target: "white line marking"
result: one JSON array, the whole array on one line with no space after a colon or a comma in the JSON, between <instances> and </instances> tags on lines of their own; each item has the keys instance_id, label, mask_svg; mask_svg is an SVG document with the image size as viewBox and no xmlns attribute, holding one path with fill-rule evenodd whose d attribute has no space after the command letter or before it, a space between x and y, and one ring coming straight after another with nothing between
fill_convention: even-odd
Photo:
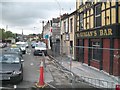
<instances>
[{"instance_id":1,"label":"white line marking","mask_svg":"<svg viewBox=\"0 0 120 90\"><path fill-rule=\"evenodd\" d=\"M18 88L17 87L17 85L14 85L14 89Z\"/></svg>"},{"instance_id":2,"label":"white line marking","mask_svg":"<svg viewBox=\"0 0 120 90\"><path fill-rule=\"evenodd\" d=\"M35 64L31 63L29 64L32 66Z\"/></svg>"}]
</instances>

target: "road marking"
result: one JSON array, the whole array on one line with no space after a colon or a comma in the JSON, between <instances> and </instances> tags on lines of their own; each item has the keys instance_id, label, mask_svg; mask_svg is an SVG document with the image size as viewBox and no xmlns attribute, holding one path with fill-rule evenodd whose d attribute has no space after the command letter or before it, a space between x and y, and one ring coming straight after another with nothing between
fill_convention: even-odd
<instances>
[{"instance_id":1,"label":"road marking","mask_svg":"<svg viewBox=\"0 0 120 90\"><path fill-rule=\"evenodd\" d=\"M31 63L29 64L32 66L35 64Z\"/></svg>"},{"instance_id":2,"label":"road marking","mask_svg":"<svg viewBox=\"0 0 120 90\"><path fill-rule=\"evenodd\" d=\"M32 53L27 53L29 55Z\"/></svg>"},{"instance_id":3,"label":"road marking","mask_svg":"<svg viewBox=\"0 0 120 90\"><path fill-rule=\"evenodd\" d=\"M17 87L17 85L14 85L14 89L18 88Z\"/></svg>"}]
</instances>

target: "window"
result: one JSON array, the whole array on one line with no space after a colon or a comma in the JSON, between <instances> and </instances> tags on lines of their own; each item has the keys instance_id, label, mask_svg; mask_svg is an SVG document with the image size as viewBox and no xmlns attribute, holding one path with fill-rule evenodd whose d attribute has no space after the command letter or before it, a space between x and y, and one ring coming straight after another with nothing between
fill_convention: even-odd
<instances>
[{"instance_id":1,"label":"window","mask_svg":"<svg viewBox=\"0 0 120 90\"><path fill-rule=\"evenodd\" d=\"M73 30L73 18L71 18L70 21L70 32L74 31Z\"/></svg>"},{"instance_id":2,"label":"window","mask_svg":"<svg viewBox=\"0 0 120 90\"><path fill-rule=\"evenodd\" d=\"M73 41L70 41L70 54L73 54Z\"/></svg>"},{"instance_id":3,"label":"window","mask_svg":"<svg viewBox=\"0 0 120 90\"><path fill-rule=\"evenodd\" d=\"M80 0L80 5L83 5L83 0Z\"/></svg>"},{"instance_id":4,"label":"window","mask_svg":"<svg viewBox=\"0 0 120 90\"><path fill-rule=\"evenodd\" d=\"M92 47L93 47L91 51L92 51L92 60L100 60L100 57L99 59L100 55L100 48L99 50L100 46L100 42L98 41L92 41Z\"/></svg>"},{"instance_id":5,"label":"window","mask_svg":"<svg viewBox=\"0 0 120 90\"><path fill-rule=\"evenodd\" d=\"M82 12L80 15L80 31L83 30L83 17L84 17Z\"/></svg>"},{"instance_id":6,"label":"window","mask_svg":"<svg viewBox=\"0 0 120 90\"><path fill-rule=\"evenodd\" d=\"M101 26L101 5L100 4L96 6L95 7L95 27L97 27Z\"/></svg>"},{"instance_id":7,"label":"window","mask_svg":"<svg viewBox=\"0 0 120 90\"><path fill-rule=\"evenodd\" d=\"M70 38L68 32L66 35L66 40L70 40L68 39Z\"/></svg>"},{"instance_id":8,"label":"window","mask_svg":"<svg viewBox=\"0 0 120 90\"><path fill-rule=\"evenodd\" d=\"M66 22L64 22L64 32L66 32Z\"/></svg>"}]
</instances>

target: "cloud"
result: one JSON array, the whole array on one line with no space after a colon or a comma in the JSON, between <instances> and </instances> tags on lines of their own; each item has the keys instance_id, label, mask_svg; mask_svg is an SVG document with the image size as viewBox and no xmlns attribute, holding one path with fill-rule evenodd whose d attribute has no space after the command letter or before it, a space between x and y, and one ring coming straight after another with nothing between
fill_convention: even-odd
<instances>
[{"instance_id":1,"label":"cloud","mask_svg":"<svg viewBox=\"0 0 120 90\"><path fill-rule=\"evenodd\" d=\"M2 2L0 4L0 13L3 13L0 16L0 20L3 25L8 25L10 27L28 28L31 27L31 28L35 26L38 27L42 27L42 25L40 23L41 20L46 20L46 21L51 19L54 18L58 17L61 11L61 14L64 13L70 12L70 7L72 10L76 10L74 9L75 7L75 3L71 0L71 2L67 0L66 1L60 0L62 1L54 0L49 1L47 0L2 0ZM30 30L29 28L28 30ZM32 32L32 29L31 30Z\"/></svg>"}]
</instances>

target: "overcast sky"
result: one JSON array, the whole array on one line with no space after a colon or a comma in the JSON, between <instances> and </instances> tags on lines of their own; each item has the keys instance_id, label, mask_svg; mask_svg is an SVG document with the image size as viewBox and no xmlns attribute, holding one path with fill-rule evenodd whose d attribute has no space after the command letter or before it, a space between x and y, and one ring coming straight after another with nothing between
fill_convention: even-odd
<instances>
[{"instance_id":1,"label":"overcast sky","mask_svg":"<svg viewBox=\"0 0 120 90\"><path fill-rule=\"evenodd\" d=\"M59 17L61 10L61 14L68 13L70 13L74 11L75 9L75 1L77 0L22 0L0 0L0 28L6 28L6 26L8 26L8 30L10 30L15 33L22 33L22 28L24 32L24 34L36 33L34 34L41 33L42 31L42 23L40 23L44 20L45 21L52 20L50 19ZM37 28L34 28L35 27Z\"/></svg>"}]
</instances>

